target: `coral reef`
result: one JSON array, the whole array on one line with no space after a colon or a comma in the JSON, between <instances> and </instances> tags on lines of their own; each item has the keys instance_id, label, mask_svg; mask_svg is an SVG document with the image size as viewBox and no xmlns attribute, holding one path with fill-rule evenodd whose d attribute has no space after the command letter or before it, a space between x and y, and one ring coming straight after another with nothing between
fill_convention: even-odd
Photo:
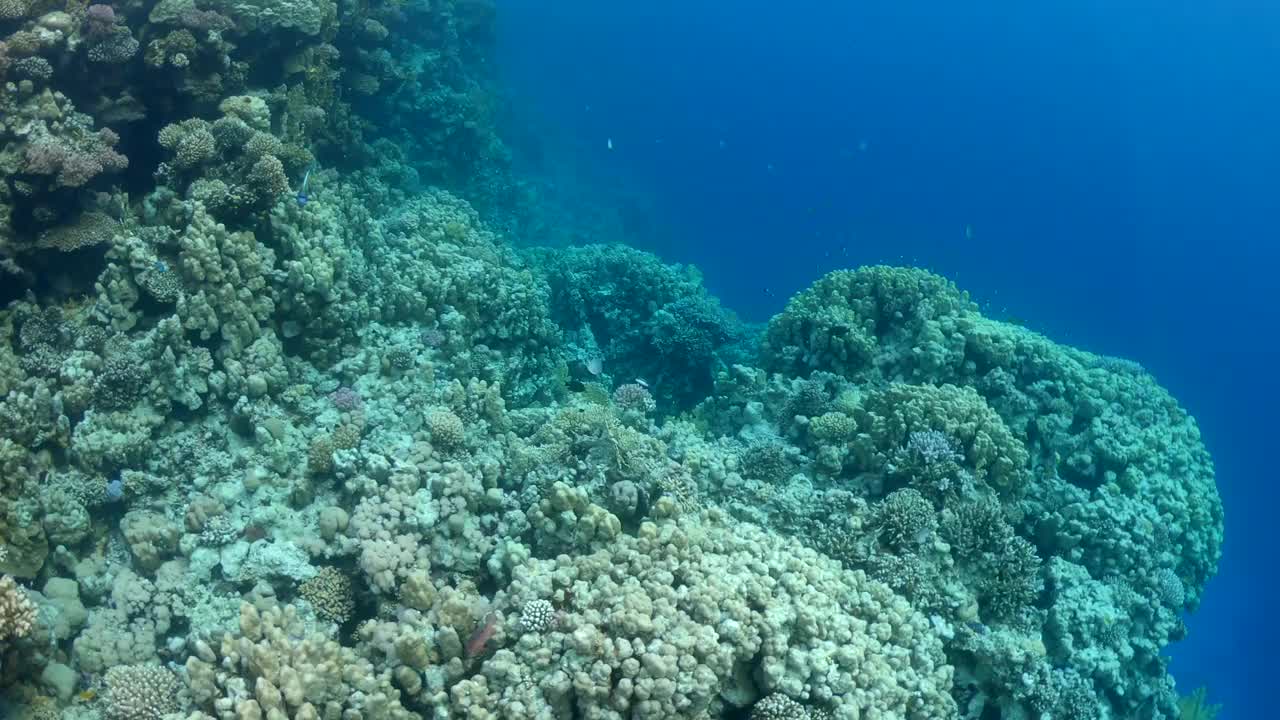
<instances>
[{"instance_id":1,"label":"coral reef","mask_svg":"<svg viewBox=\"0 0 1280 720\"><path fill-rule=\"evenodd\" d=\"M503 235L520 203L488 87L495 7L488 1L180 0L70 5L0 0L0 692L33 716L152 718L699 718L1174 718L1180 711L1165 657L1218 565L1224 523L1212 465L1194 420L1141 367L1062 346L1031 331L985 318L958 287L921 269L878 267L833 272L800 293L764 329L743 325L704 288L696 271L617 244L519 250ZM1182 705L1210 715L1202 697Z\"/></svg>"}]
</instances>

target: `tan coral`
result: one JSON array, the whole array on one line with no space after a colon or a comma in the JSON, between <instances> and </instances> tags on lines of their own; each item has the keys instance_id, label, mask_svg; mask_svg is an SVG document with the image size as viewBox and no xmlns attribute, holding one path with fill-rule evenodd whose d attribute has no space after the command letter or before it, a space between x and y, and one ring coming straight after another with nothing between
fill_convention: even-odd
<instances>
[{"instance_id":1,"label":"tan coral","mask_svg":"<svg viewBox=\"0 0 1280 720\"><path fill-rule=\"evenodd\" d=\"M339 624L348 622L355 607L353 589L350 579L334 567L327 566L320 569L315 576L303 582L299 587L299 594L309 602L319 616Z\"/></svg>"},{"instance_id":2,"label":"tan coral","mask_svg":"<svg viewBox=\"0 0 1280 720\"><path fill-rule=\"evenodd\" d=\"M182 685L172 671L158 665L137 664L113 667L107 671L105 678L108 691L105 697L107 714L113 720L157 720L166 714L178 712L181 708Z\"/></svg>"},{"instance_id":3,"label":"tan coral","mask_svg":"<svg viewBox=\"0 0 1280 720\"><path fill-rule=\"evenodd\" d=\"M451 452L463 447L465 443L466 430L462 420L453 411L442 409L431 413L427 417L427 425L429 429L433 445L444 452Z\"/></svg>"},{"instance_id":4,"label":"tan coral","mask_svg":"<svg viewBox=\"0 0 1280 720\"><path fill-rule=\"evenodd\" d=\"M27 636L35 627L37 616L37 608L23 589L16 584L11 576L0 577L0 642Z\"/></svg>"},{"instance_id":5,"label":"tan coral","mask_svg":"<svg viewBox=\"0 0 1280 720\"><path fill-rule=\"evenodd\" d=\"M293 607L273 608L261 612L247 604L241 605L239 634L226 636L216 649L201 640L195 643L196 654L186 660L187 680L194 703L222 720L243 717L289 718L295 720L324 717L361 717L370 720L410 720L418 717L403 707L390 670L377 667L350 649L317 633L308 633Z\"/></svg>"},{"instance_id":6,"label":"tan coral","mask_svg":"<svg viewBox=\"0 0 1280 720\"><path fill-rule=\"evenodd\" d=\"M15 20L25 17L30 11L30 4L29 0L0 0L0 20Z\"/></svg>"},{"instance_id":7,"label":"tan coral","mask_svg":"<svg viewBox=\"0 0 1280 720\"><path fill-rule=\"evenodd\" d=\"M554 717L701 718L728 714L727 697L743 710L762 695L777 693L813 708L828 708L838 717L921 720L956 717L956 708L949 694L953 673L927 620L883 585L787 540L711 511L699 517L641 525L636 535L618 535L609 545L592 553L529 560L518 567L503 605L517 608L531 602L548 602L558 609L557 622L543 631L502 638L479 672L454 684L448 691L424 690L418 699L437 708L437 717ZM743 689L738 679L744 672L754 678Z\"/></svg>"}]
</instances>

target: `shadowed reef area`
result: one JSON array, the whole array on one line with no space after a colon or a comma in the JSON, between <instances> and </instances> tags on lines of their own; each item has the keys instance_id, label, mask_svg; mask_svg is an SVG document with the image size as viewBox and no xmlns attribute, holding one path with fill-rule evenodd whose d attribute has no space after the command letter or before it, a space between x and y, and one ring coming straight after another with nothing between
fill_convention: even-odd
<instances>
[{"instance_id":1,"label":"shadowed reef area","mask_svg":"<svg viewBox=\"0 0 1280 720\"><path fill-rule=\"evenodd\" d=\"M1212 716L1180 702L1161 650L1181 638L1219 559L1224 523L1212 465L1194 421L1139 364L1072 349L1019 326L988 319L952 282L920 269L872 265L819 278L763 327L741 322L704 289L698 272L618 244L533 249L521 233L550 223L533 181L516 177L498 128L500 97L489 74L495 8L485 1L171 0L101 4L0 0L0 716L19 718L284 720L517 719L1169 720Z\"/></svg>"}]
</instances>

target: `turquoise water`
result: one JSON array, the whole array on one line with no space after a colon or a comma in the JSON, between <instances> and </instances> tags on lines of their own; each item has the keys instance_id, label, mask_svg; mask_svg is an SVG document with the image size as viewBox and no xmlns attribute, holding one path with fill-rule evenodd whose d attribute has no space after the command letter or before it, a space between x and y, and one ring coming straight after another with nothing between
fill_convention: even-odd
<instances>
[{"instance_id":1,"label":"turquoise water","mask_svg":"<svg viewBox=\"0 0 1280 720\"><path fill-rule=\"evenodd\" d=\"M1275 103L1260 75L1270 18L1237 9L994 6L964 13L935 4L624 6L577 3L172 1L83 6L0 0L0 649L0 718L640 718L1088 720L1267 716L1258 701L1268 642L1264 464L1271 317L1267 255Z\"/></svg>"}]
</instances>

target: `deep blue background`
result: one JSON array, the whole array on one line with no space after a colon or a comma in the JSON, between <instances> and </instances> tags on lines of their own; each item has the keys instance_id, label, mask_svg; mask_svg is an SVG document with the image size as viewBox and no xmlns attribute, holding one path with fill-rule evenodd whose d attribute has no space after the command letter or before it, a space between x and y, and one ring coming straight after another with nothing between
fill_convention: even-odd
<instances>
[{"instance_id":1,"label":"deep blue background","mask_svg":"<svg viewBox=\"0 0 1280 720\"><path fill-rule=\"evenodd\" d=\"M506 0L502 5L501 65L517 114L541 130L550 149L584 187L651 195L666 231L647 247L668 259L700 265L710 287L743 316L760 320L779 310L787 297L833 267L888 261L923 265L955 279L994 315L1017 318L1062 341L1142 361L1198 419L1216 464L1228 516L1224 561L1185 642L1174 648L1175 674L1184 690L1206 683L1230 720L1275 716L1270 673L1279 637L1269 607L1275 603L1277 541L1272 521L1277 498L1278 317L1273 274L1280 258L1276 180L1280 167L1280 7L1232 0L1210 2L1083 0L1035 3L998 0L977 4L914 0L839 1Z\"/></svg>"}]
</instances>

